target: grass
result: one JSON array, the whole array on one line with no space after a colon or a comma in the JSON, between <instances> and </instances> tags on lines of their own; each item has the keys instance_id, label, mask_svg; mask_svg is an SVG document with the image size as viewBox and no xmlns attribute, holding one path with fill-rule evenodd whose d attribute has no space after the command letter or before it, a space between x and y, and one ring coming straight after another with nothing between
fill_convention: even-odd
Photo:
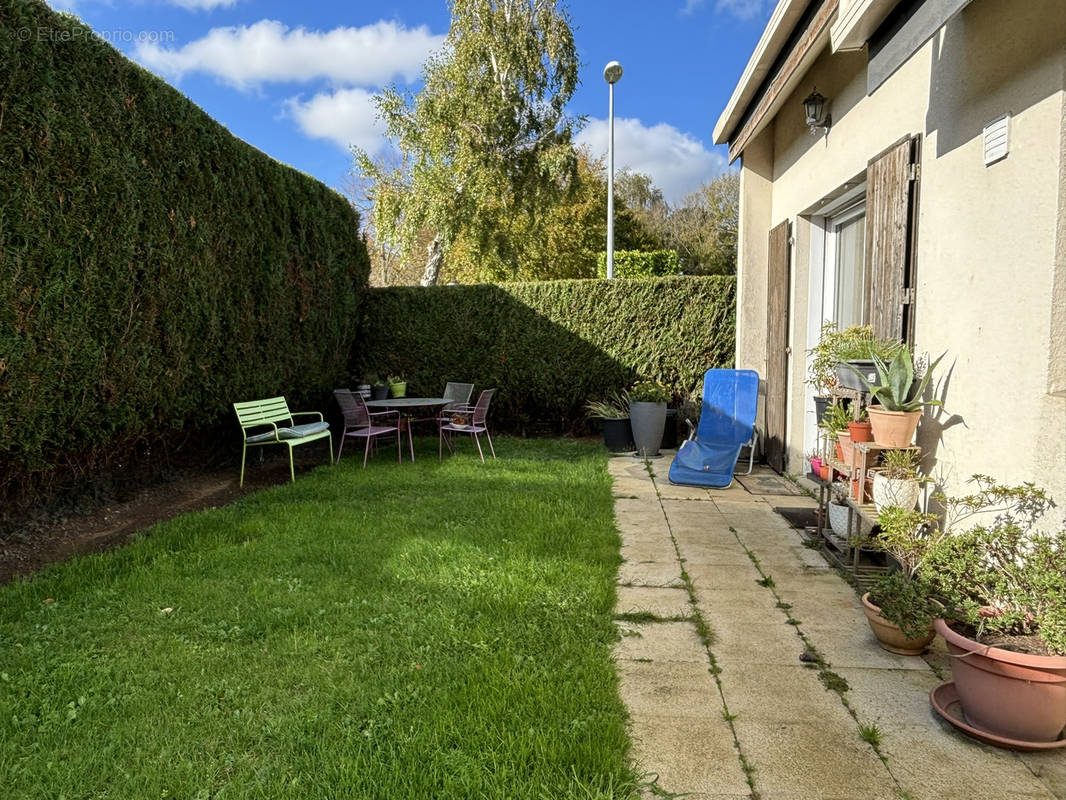
<instances>
[{"instance_id":1,"label":"grass","mask_svg":"<svg viewBox=\"0 0 1066 800\"><path fill-rule=\"evenodd\" d=\"M577 442L500 440L500 460L483 465L468 453L439 464L428 456L402 466L383 458L362 471L353 457L221 509L178 517L122 550L56 565L33 579L0 588L0 784L5 798L59 798L601 798L626 797L636 782L629 765L625 718L610 657L619 539L613 523L610 480L600 450Z\"/></svg>"}]
</instances>

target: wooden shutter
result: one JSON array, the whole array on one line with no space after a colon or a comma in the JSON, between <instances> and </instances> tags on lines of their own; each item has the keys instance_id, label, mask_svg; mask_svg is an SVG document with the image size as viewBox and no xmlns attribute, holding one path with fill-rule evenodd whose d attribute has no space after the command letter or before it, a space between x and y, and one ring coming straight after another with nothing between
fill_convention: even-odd
<instances>
[{"instance_id":1,"label":"wooden shutter","mask_svg":"<svg viewBox=\"0 0 1066 800\"><path fill-rule=\"evenodd\" d=\"M919 136L902 139L868 164L866 196L866 267L867 273L865 305L874 335L880 338L899 339L910 342L913 337L913 299L917 218Z\"/></svg>"},{"instance_id":2,"label":"wooden shutter","mask_svg":"<svg viewBox=\"0 0 1066 800\"><path fill-rule=\"evenodd\" d=\"M786 431L790 263L790 221L784 221L769 232L767 331L767 360L766 371L765 430L763 438L763 448L769 465L778 472L784 472L785 437Z\"/></svg>"}]
</instances>

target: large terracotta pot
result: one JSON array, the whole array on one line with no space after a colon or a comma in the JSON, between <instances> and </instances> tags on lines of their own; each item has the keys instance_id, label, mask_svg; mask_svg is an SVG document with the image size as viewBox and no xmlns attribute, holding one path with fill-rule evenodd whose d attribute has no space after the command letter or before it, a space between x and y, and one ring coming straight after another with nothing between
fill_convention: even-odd
<instances>
[{"instance_id":1,"label":"large terracotta pot","mask_svg":"<svg viewBox=\"0 0 1066 800\"><path fill-rule=\"evenodd\" d=\"M921 488L915 479L896 479L888 478L880 473L874 473L872 491L872 499L879 514L886 507L893 506L902 508L906 510L913 510L919 498Z\"/></svg>"},{"instance_id":2,"label":"large terracotta pot","mask_svg":"<svg viewBox=\"0 0 1066 800\"><path fill-rule=\"evenodd\" d=\"M922 414L921 410L909 412L888 411L877 405L870 405L868 409L874 442L883 446L900 448L909 447L912 443L918 422Z\"/></svg>"},{"instance_id":3,"label":"large terracotta pot","mask_svg":"<svg viewBox=\"0 0 1066 800\"><path fill-rule=\"evenodd\" d=\"M879 607L872 603L869 599L869 593L865 593L861 598L863 609L871 629L877 638L881 647L886 650L901 655L920 655L935 636L935 631L931 626L927 634L917 638L908 638L898 626L881 616Z\"/></svg>"},{"instance_id":4,"label":"large terracotta pot","mask_svg":"<svg viewBox=\"0 0 1066 800\"><path fill-rule=\"evenodd\" d=\"M953 678L965 718L974 728L1010 739L1025 742L1051 742L1057 740L1066 726L1066 656L1044 656L1019 653L977 643L953 631L943 619L934 622L936 631L945 639L952 662Z\"/></svg>"}]
</instances>

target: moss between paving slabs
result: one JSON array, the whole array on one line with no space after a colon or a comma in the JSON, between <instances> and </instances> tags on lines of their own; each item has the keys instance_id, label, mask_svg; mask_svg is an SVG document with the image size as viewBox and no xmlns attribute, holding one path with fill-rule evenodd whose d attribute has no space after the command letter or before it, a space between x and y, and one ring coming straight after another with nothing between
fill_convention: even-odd
<instances>
[{"instance_id":1,"label":"moss between paving slabs","mask_svg":"<svg viewBox=\"0 0 1066 800\"><path fill-rule=\"evenodd\" d=\"M6 799L47 797L152 797L611 798L628 796L633 786L624 711L610 657L619 541L613 521L610 477L599 449L577 443L498 441L499 461L482 464L470 455L398 465L384 458L361 470L354 458L227 507L173 519L122 551L75 560L0 590L0 781Z\"/></svg>"}]
</instances>

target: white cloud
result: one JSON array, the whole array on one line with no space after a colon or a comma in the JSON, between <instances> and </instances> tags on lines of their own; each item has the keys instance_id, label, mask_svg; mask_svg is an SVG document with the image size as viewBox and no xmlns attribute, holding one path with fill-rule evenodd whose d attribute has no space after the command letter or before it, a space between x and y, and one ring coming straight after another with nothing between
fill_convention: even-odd
<instances>
[{"instance_id":1,"label":"white cloud","mask_svg":"<svg viewBox=\"0 0 1066 800\"><path fill-rule=\"evenodd\" d=\"M686 0L685 6L681 9L681 14L688 15L693 13L704 4L704 0Z\"/></svg>"},{"instance_id":2,"label":"white cloud","mask_svg":"<svg viewBox=\"0 0 1066 800\"><path fill-rule=\"evenodd\" d=\"M716 11L725 11L742 20L749 20L763 13L767 6L772 6L772 0L718 0L716 6Z\"/></svg>"},{"instance_id":3,"label":"white cloud","mask_svg":"<svg viewBox=\"0 0 1066 800\"><path fill-rule=\"evenodd\" d=\"M190 10L211 10L218 7L228 8L237 4L241 0L166 0L172 4Z\"/></svg>"},{"instance_id":4,"label":"white cloud","mask_svg":"<svg viewBox=\"0 0 1066 800\"><path fill-rule=\"evenodd\" d=\"M310 31L303 28L290 29L279 21L262 20L252 25L216 28L203 37L178 48L165 48L152 41L139 44L135 57L144 65L175 79L189 72L205 72L241 88L268 82L304 82L323 77L338 83L380 85L400 75L409 83L417 77L427 56L442 45L445 36L432 34L426 26L409 29L391 22L382 21L362 27L341 27L328 31Z\"/></svg>"},{"instance_id":5,"label":"white cloud","mask_svg":"<svg viewBox=\"0 0 1066 800\"><path fill-rule=\"evenodd\" d=\"M616 169L629 169L649 175L663 193L668 202L676 203L695 190L705 181L727 171L727 158L720 153L708 150L701 141L664 122L648 127L636 119L615 119L615 155ZM577 136L577 144L586 146L596 155L606 154L608 142L608 121L594 118Z\"/></svg>"},{"instance_id":6,"label":"white cloud","mask_svg":"<svg viewBox=\"0 0 1066 800\"><path fill-rule=\"evenodd\" d=\"M296 97L286 101L286 111L297 123L304 134L310 137L330 140L347 151L353 143L372 155L378 152L384 142L384 133L377 119L371 93L359 88L351 88L329 93L321 93L304 102Z\"/></svg>"}]
</instances>

